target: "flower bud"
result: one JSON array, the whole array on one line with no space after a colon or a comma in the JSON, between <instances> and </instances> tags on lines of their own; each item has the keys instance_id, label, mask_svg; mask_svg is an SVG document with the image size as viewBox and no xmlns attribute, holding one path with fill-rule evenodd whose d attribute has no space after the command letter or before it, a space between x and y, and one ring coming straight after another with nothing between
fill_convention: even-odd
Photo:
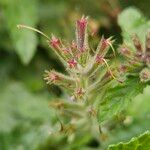
<instances>
[{"instance_id":1,"label":"flower bud","mask_svg":"<svg viewBox=\"0 0 150 150\"><path fill-rule=\"evenodd\" d=\"M147 56L145 60L146 61L146 65L150 68L150 55L149 57Z\"/></svg>"},{"instance_id":2,"label":"flower bud","mask_svg":"<svg viewBox=\"0 0 150 150\"><path fill-rule=\"evenodd\" d=\"M104 56L105 56L105 55L107 52L110 46L110 42L109 39L105 39L103 36L99 44L98 45L97 50L99 55Z\"/></svg>"},{"instance_id":3,"label":"flower bud","mask_svg":"<svg viewBox=\"0 0 150 150\"><path fill-rule=\"evenodd\" d=\"M52 37L49 43L52 48L58 48L59 47L61 43L60 40L53 35L52 36Z\"/></svg>"},{"instance_id":4,"label":"flower bud","mask_svg":"<svg viewBox=\"0 0 150 150\"><path fill-rule=\"evenodd\" d=\"M123 56L127 57L131 57L131 53L127 47L122 47L120 48L120 52Z\"/></svg>"},{"instance_id":5,"label":"flower bud","mask_svg":"<svg viewBox=\"0 0 150 150\"><path fill-rule=\"evenodd\" d=\"M82 98L85 92L83 88L80 88L76 89L75 93L75 97L78 99Z\"/></svg>"},{"instance_id":6,"label":"flower bud","mask_svg":"<svg viewBox=\"0 0 150 150\"><path fill-rule=\"evenodd\" d=\"M99 55L97 55L96 58L96 63L101 64L103 63L103 57Z\"/></svg>"},{"instance_id":7,"label":"flower bud","mask_svg":"<svg viewBox=\"0 0 150 150\"><path fill-rule=\"evenodd\" d=\"M120 65L119 69L118 70L120 74L123 74L127 72L128 68L126 65Z\"/></svg>"},{"instance_id":8,"label":"flower bud","mask_svg":"<svg viewBox=\"0 0 150 150\"><path fill-rule=\"evenodd\" d=\"M67 62L70 68L75 68L77 66L77 62L74 58L69 60L67 61L69 62Z\"/></svg>"},{"instance_id":9,"label":"flower bud","mask_svg":"<svg viewBox=\"0 0 150 150\"><path fill-rule=\"evenodd\" d=\"M76 26L76 31L77 29L76 34L77 47L80 52L84 52L87 48L87 32L86 34L87 30L87 18L85 18L84 16L79 20L77 21Z\"/></svg>"},{"instance_id":10,"label":"flower bud","mask_svg":"<svg viewBox=\"0 0 150 150\"><path fill-rule=\"evenodd\" d=\"M150 69L148 68L144 68L140 73L140 79L142 82L146 82L150 81Z\"/></svg>"},{"instance_id":11,"label":"flower bud","mask_svg":"<svg viewBox=\"0 0 150 150\"><path fill-rule=\"evenodd\" d=\"M149 31L146 37L146 52L149 52L150 54L150 31Z\"/></svg>"},{"instance_id":12,"label":"flower bud","mask_svg":"<svg viewBox=\"0 0 150 150\"><path fill-rule=\"evenodd\" d=\"M142 45L138 36L135 34L132 38L134 45L138 53L142 53L143 49L142 50Z\"/></svg>"},{"instance_id":13,"label":"flower bud","mask_svg":"<svg viewBox=\"0 0 150 150\"><path fill-rule=\"evenodd\" d=\"M64 47L63 49L62 47L62 51L65 55L70 54L70 51L72 51L68 48Z\"/></svg>"},{"instance_id":14,"label":"flower bud","mask_svg":"<svg viewBox=\"0 0 150 150\"><path fill-rule=\"evenodd\" d=\"M45 75L44 81L45 79L47 82L47 84L55 83L59 80L60 80L59 76L57 75L55 71L51 70L53 71L45 71L46 74Z\"/></svg>"},{"instance_id":15,"label":"flower bud","mask_svg":"<svg viewBox=\"0 0 150 150\"><path fill-rule=\"evenodd\" d=\"M48 81L47 82L47 84L53 84L58 85L62 87L67 89L68 91L72 91L75 87L75 79L71 77L60 73L53 70L49 71L45 71L45 75L44 80Z\"/></svg>"},{"instance_id":16,"label":"flower bud","mask_svg":"<svg viewBox=\"0 0 150 150\"><path fill-rule=\"evenodd\" d=\"M101 49L102 51L106 49L109 45L109 40L104 38L103 37L102 42Z\"/></svg>"}]
</instances>

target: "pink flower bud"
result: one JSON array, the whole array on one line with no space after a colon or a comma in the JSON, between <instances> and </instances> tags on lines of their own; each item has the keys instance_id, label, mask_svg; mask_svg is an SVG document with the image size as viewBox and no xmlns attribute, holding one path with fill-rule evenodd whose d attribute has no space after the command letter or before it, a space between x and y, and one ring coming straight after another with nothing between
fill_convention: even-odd
<instances>
[{"instance_id":1,"label":"pink flower bud","mask_svg":"<svg viewBox=\"0 0 150 150\"><path fill-rule=\"evenodd\" d=\"M150 57L150 31L149 31L146 37L146 48L145 52L147 57Z\"/></svg>"},{"instance_id":2,"label":"pink flower bud","mask_svg":"<svg viewBox=\"0 0 150 150\"><path fill-rule=\"evenodd\" d=\"M121 65L118 70L120 74L121 73L125 73L128 69L126 65Z\"/></svg>"},{"instance_id":3,"label":"pink flower bud","mask_svg":"<svg viewBox=\"0 0 150 150\"><path fill-rule=\"evenodd\" d=\"M69 54L70 53L70 49L68 48L62 48L62 52L65 54Z\"/></svg>"},{"instance_id":4,"label":"pink flower bud","mask_svg":"<svg viewBox=\"0 0 150 150\"><path fill-rule=\"evenodd\" d=\"M142 82L146 82L150 81L150 69L148 68L144 68L140 73L140 78Z\"/></svg>"},{"instance_id":5,"label":"pink flower bud","mask_svg":"<svg viewBox=\"0 0 150 150\"><path fill-rule=\"evenodd\" d=\"M45 80L47 81L47 84L51 83L55 83L59 80L60 80L59 76L54 72L56 71L45 71L46 75L44 79Z\"/></svg>"},{"instance_id":6,"label":"pink flower bud","mask_svg":"<svg viewBox=\"0 0 150 150\"><path fill-rule=\"evenodd\" d=\"M84 17L84 16L79 20L77 20L78 28L79 26L80 30L84 30L87 24L87 18Z\"/></svg>"},{"instance_id":7,"label":"pink flower bud","mask_svg":"<svg viewBox=\"0 0 150 150\"><path fill-rule=\"evenodd\" d=\"M58 48L60 45L60 40L54 36L53 35L50 41L50 45L54 48Z\"/></svg>"},{"instance_id":8,"label":"pink flower bud","mask_svg":"<svg viewBox=\"0 0 150 150\"><path fill-rule=\"evenodd\" d=\"M59 80L59 76L54 73L51 73L49 76L51 80L51 81L55 82L55 81Z\"/></svg>"},{"instance_id":9,"label":"pink flower bud","mask_svg":"<svg viewBox=\"0 0 150 150\"><path fill-rule=\"evenodd\" d=\"M96 63L100 64L103 63L103 57L99 55L97 55L96 59Z\"/></svg>"},{"instance_id":10,"label":"pink flower bud","mask_svg":"<svg viewBox=\"0 0 150 150\"><path fill-rule=\"evenodd\" d=\"M75 68L77 65L77 61L74 59L70 59L68 62L69 67L71 68Z\"/></svg>"},{"instance_id":11,"label":"pink flower bud","mask_svg":"<svg viewBox=\"0 0 150 150\"><path fill-rule=\"evenodd\" d=\"M124 56L125 56L129 57L131 54L128 48L124 47L123 47L121 48L120 49L120 53Z\"/></svg>"},{"instance_id":12,"label":"pink flower bud","mask_svg":"<svg viewBox=\"0 0 150 150\"><path fill-rule=\"evenodd\" d=\"M106 49L109 45L109 42L111 42L107 39L103 38L102 41L101 49L102 51Z\"/></svg>"},{"instance_id":13,"label":"pink flower bud","mask_svg":"<svg viewBox=\"0 0 150 150\"><path fill-rule=\"evenodd\" d=\"M85 44L86 40L85 42L86 38L86 34L87 22L87 18L85 18L84 16L79 20L77 22L77 45L78 49L82 52L84 52L86 48L86 42Z\"/></svg>"}]
</instances>

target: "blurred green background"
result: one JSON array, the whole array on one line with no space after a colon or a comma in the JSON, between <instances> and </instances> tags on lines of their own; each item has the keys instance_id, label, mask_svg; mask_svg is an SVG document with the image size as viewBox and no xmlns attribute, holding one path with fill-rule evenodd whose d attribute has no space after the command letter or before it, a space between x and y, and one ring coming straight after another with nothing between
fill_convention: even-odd
<instances>
[{"instance_id":1,"label":"blurred green background","mask_svg":"<svg viewBox=\"0 0 150 150\"><path fill-rule=\"evenodd\" d=\"M55 0L0 0L0 150L83 150L81 149L88 150L104 149L111 143L115 143L123 140L127 140L136 135L148 129L150 125L146 116L149 110L150 90L150 86L146 87L143 94L137 96L132 102L131 108L129 108L127 112L128 116L123 125L119 122L113 122L110 126L110 131L100 137L102 142L97 141L94 136L88 133L84 134L77 140L71 140L61 135L55 134L50 134L53 130L53 126L57 120L55 113L53 110L49 108L49 101L59 98L64 94L62 90L57 87L48 87L43 80L43 76L44 70L53 68L59 71L64 71L64 68L48 46L44 38L34 32L26 30L18 30L16 26L18 24L25 24L36 28L50 35L53 33L62 38L70 41L74 38L75 24L75 20L81 17L83 14L89 16L89 31L95 39L94 44L103 34L106 37L113 36L116 40L116 45L122 43L121 29L117 23L117 16L126 8L130 6L136 7L144 14L146 18L150 19L150 10L149 12L150 0L144 0L141 1L133 0Z\"/></svg>"}]
</instances>

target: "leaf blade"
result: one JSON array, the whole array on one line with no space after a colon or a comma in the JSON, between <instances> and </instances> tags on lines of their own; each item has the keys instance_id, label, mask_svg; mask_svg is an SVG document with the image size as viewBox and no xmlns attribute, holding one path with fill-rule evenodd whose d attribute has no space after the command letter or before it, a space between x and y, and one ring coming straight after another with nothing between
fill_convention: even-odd
<instances>
[{"instance_id":1,"label":"leaf blade","mask_svg":"<svg viewBox=\"0 0 150 150\"><path fill-rule=\"evenodd\" d=\"M146 132L137 137L132 138L130 141L125 143L121 142L117 144L111 145L108 147L108 150L138 150L136 149L141 150L149 150L150 144L150 132L148 131L146 131Z\"/></svg>"},{"instance_id":2,"label":"leaf blade","mask_svg":"<svg viewBox=\"0 0 150 150\"><path fill-rule=\"evenodd\" d=\"M140 83L138 78L130 78L132 77L128 78L126 82L122 85L118 85L114 87L107 90L104 98L102 103L100 104L98 116L98 121L101 123L107 120L111 119L121 113L128 105L131 99L135 97L137 95L142 92L143 88L147 85Z\"/></svg>"},{"instance_id":3,"label":"leaf blade","mask_svg":"<svg viewBox=\"0 0 150 150\"><path fill-rule=\"evenodd\" d=\"M134 47L131 41L131 37L133 34L137 34L140 39L144 45L145 39L145 37L147 32L150 27L150 20L149 22L145 16L140 12L141 11L133 7L130 7L128 8L123 11L122 12L118 17L118 23L122 30L122 34L124 42L124 43L128 44L131 48L135 48Z\"/></svg>"},{"instance_id":4,"label":"leaf blade","mask_svg":"<svg viewBox=\"0 0 150 150\"><path fill-rule=\"evenodd\" d=\"M20 31L17 29L17 24L21 24L20 23L29 25L30 26L35 27L35 26L37 22L37 2L36 0L30 1L31 0L22 1L18 0L14 0L12 4L8 4L4 9L8 31L10 32L10 37L12 41L14 49L20 58L23 64L27 65L30 62L34 55L36 50L37 44L37 37L35 32L24 30Z\"/></svg>"}]
</instances>

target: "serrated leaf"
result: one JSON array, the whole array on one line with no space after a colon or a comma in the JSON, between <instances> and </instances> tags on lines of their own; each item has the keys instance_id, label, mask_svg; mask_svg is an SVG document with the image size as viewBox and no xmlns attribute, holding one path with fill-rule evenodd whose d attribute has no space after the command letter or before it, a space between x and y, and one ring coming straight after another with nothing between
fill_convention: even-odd
<instances>
[{"instance_id":1,"label":"serrated leaf","mask_svg":"<svg viewBox=\"0 0 150 150\"><path fill-rule=\"evenodd\" d=\"M141 92L145 86L145 84L140 83L139 79L137 78L130 78L132 77L128 78L126 82L121 85L119 85L113 88L111 88L107 90L104 98L102 103L101 103L99 108L98 119L100 123L102 122L110 119L122 112L128 105L131 99L133 98Z\"/></svg>"},{"instance_id":2,"label":"serrated leaf","mask_svg":"<svg viewBox=\"0 0 150 150\"><path fill-rule=\"evenodd\" d=\"M122 12L119 16L118 19L118 23L122 30L122 34L124 43L128 44L129 46L133 48L133 46L131 40L131 36L136 33L139 37L140 39L143 43L144 45L145 38L147 31L150 27L150 21L147 20L141 12L137 9L133 7L130 7L128 8L123 11Z\"/></svg>"},{"instance_id":3,"label":"serrated leaf","mask_svg":"<svg viewBox=\"0 0 150 150\"><path fill-rule=\"evenodd\" d=\"M37 1L35 0L13 0L13 4L11 1L5 6L3 10L6 18L7 27L10 33L10 36L13 43L12 48L14 45L14 48L16 52L19 56L21 60L24 64L28 64L32 58L36 50L37 42L37 40L36 33L32 32L33 31L22 30L22 31L17 29L17 24L23 24L28 25L34 27L37 21L37 13L36 15L37 7Z\"/></svg>"},{"instance_id":4,"label":"serrated leaf","mask_svg":"<svg viewBox=\"0 0 150 150\"><path fill-rule=\"evenodd\" d=\"M148 131L147 131L138 137L136 137L132 138L129 142L123 143L122 142L118 144L114 145L110 145L108 149L109 150L149 150L150 148L150 132Z\"/></svg>"}]
</instances>

